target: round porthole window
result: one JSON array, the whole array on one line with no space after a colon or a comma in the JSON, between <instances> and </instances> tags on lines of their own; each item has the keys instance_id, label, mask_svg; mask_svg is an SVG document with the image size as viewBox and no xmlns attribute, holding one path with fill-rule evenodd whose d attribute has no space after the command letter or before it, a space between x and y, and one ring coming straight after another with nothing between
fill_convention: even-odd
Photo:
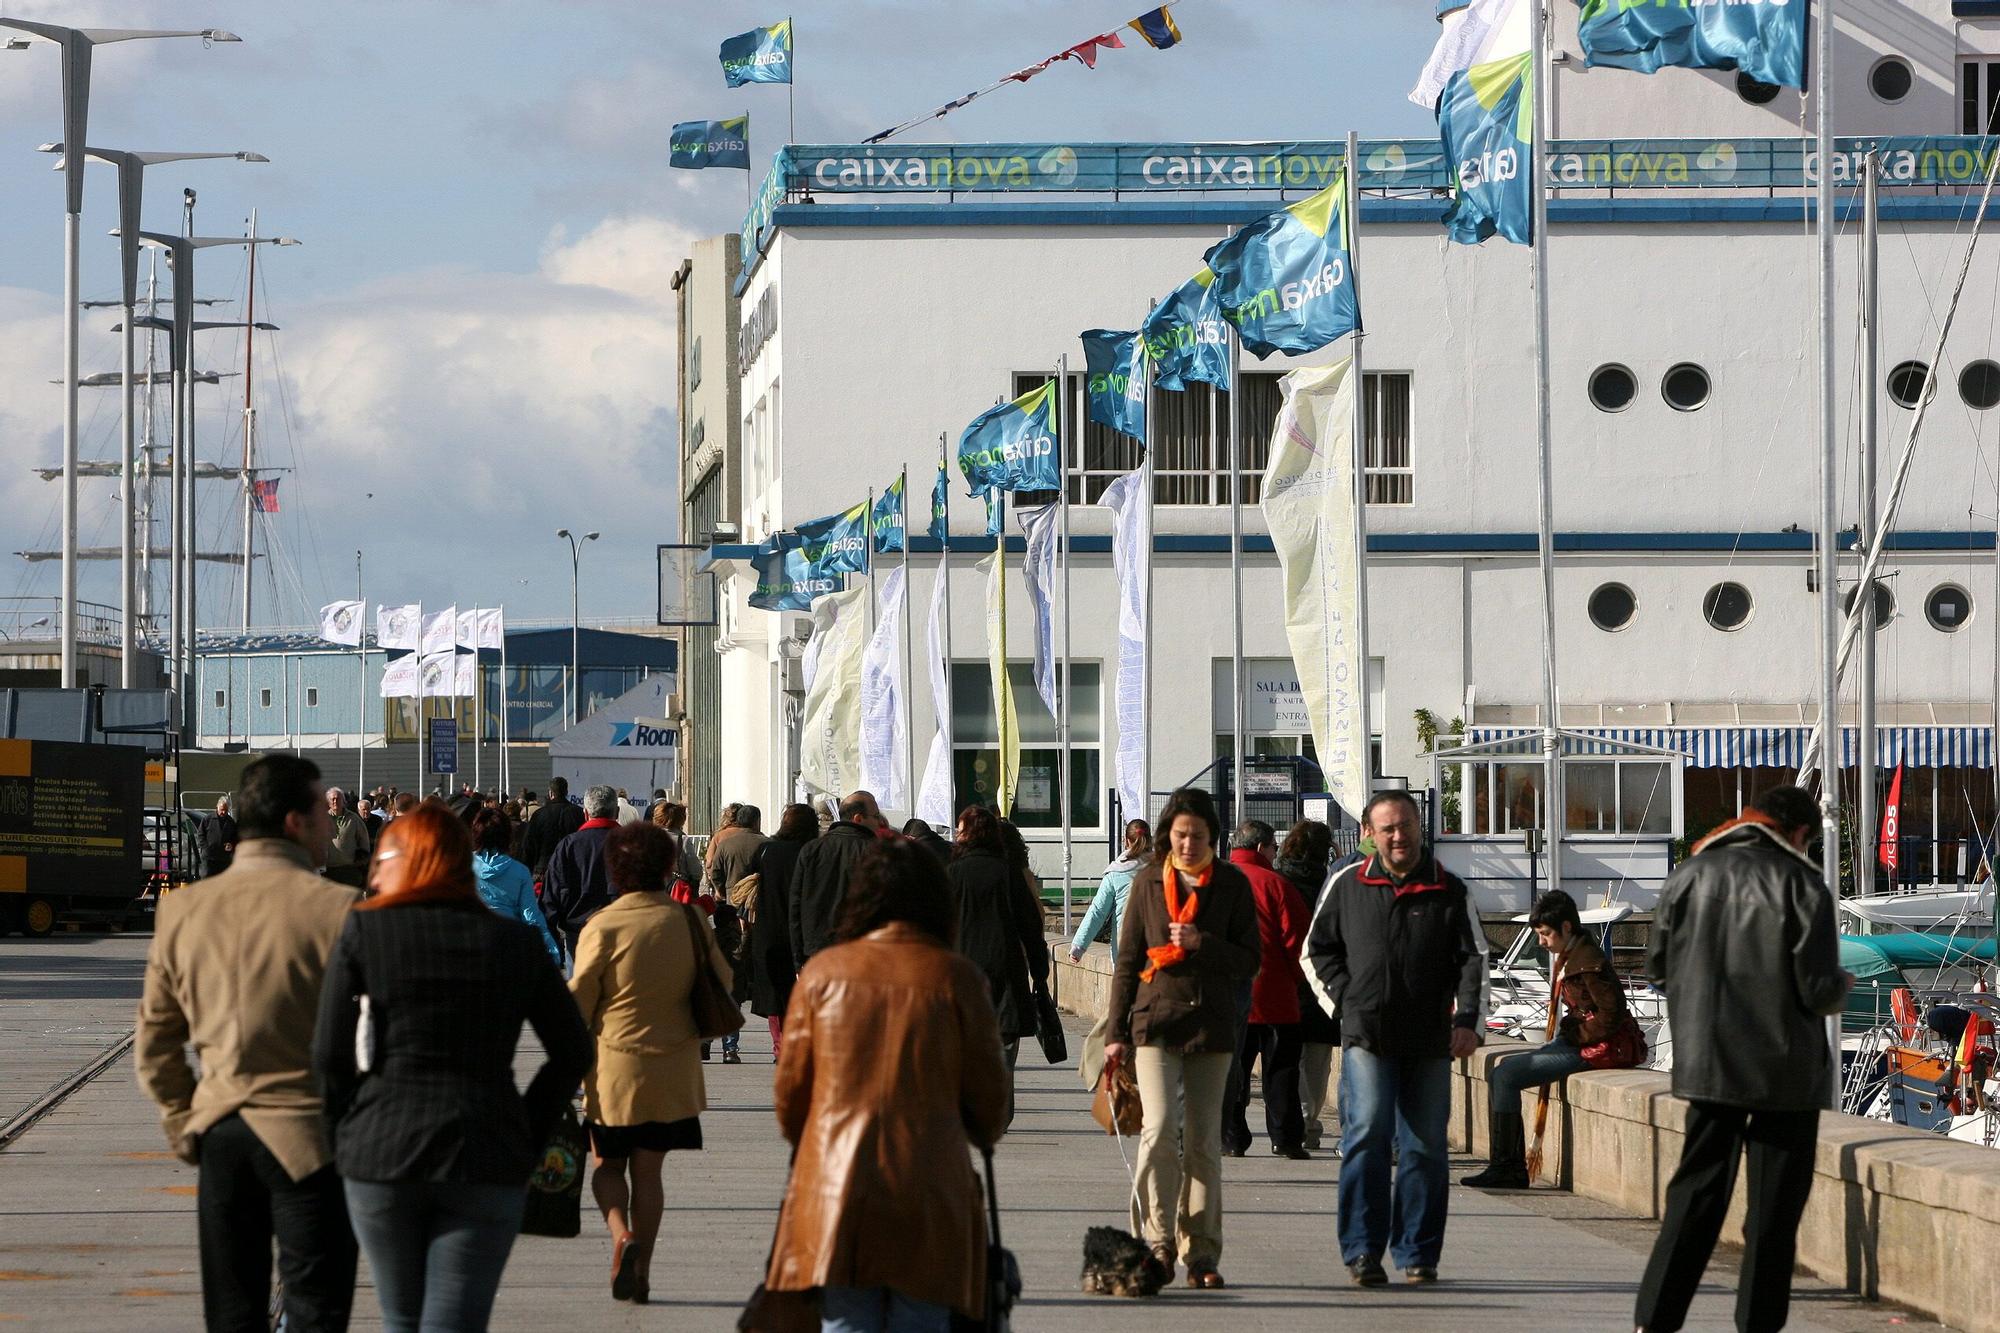
<instances>
[{"instance_id":1,"label":"round porthole window","mask_svg":"<svg viewBox=\"0 0 2000 1333\"><path fill-rule=\"evenodd\" d=\"M1606 412L1619 412L1628 407L1636 396L1637 383L1634 374L1623 365L1606 364L1593 371L1589 380L1588 390L1591 401L1599 410Z\"/></svg>"},{"instance_id":2,"label":"round porthole window","mask_svg":"<svg viewBox=\"0 0 2000 1333\"><path fill-rule=\"evenodd\" d=\"M1975 409L1986 410L2000 405L2000 363L1983 359L1974 361L1964 367L1959 376L1959 391L1964 402Z\"/></svg>"},{"instance_id":3,"label":"round porthole window","mask_svg":"<svg viewBox=\"0 0 2000 1333\"><path fill-rule=\"evenodd\" d=\"M1677 411L1690 412L1700 409L1709 400L1711 385L1708 374L1701 366L1691 363L1681 363L1670 368L1662 379L1662 394L1666 402Z\"/></svg>"},{"instance_id":4,"label":"round porthole window","mask_svg":"<svg viewBox=\"0 0 2000 1333\"><path fill-rule=\"evenodd\" d=\"M1744 101L1753 105L1764 105L1774 101L1780 91L1780 86L1758 80L1746 73L1739 71L1736 76L1735 85L1738 96Z\"/></svg>"},{"instance_id":5,"label":"round porthole window","mask_svg":"<svg viewBox=\"0 0 2000 1333\"><path fill-rule=\"evenodd\" d=\"M1928 365L1920 361L1911 360L1899 364L1890 371L1886 385L1889 396L1897 405L1906 409L1914 409L1922 397L1935 393L1935 382Z\"/></svg>"},{"instance_id":6,"label":"round porthole window","mask_svg":"<svg viewBox=\"0 0 2000 1333\"><path fill-rule=\"evenodd\" d=\"M1943 632L1955 632L1971 619L1972 607L1970 596L1962 587L1947 583L1934 588L1927 597L1925 605L1926 618L1933 627Z\"/></svg>"},{"instance_id":7,"label":"round porthole window","mask_svg":"<svg viewBox=\"0 0 2000 1333\"><path fill-rule=\"evenodd\" d=\"M1914 80L1912 68L1908 62L1898 56L1888 56L1876 62L1869 72L1869 87L1878 100L1888 103L1900 102L1912 89Z\"/></svg>"},{"instance_id":8,"label":"round porthole window","mask_svg":"<svg viewBox=\"0 0 2000 1333\"><path fill-rule=\"evenodd\" d=\"M1885 628L1894 617L1896 610L1895 597L1886 584L1878 579L1875 584L1874 601L1875 627L1878 633ZM1843 614L1852 614L1855 605L1858 586L1847 591L1843 600Z\"/></svg>"},{"instance_id":9,"label":"round porthole window","mask_svg":"<svg viewBox=\"0 0 2000 1333\"><path fill-rule=\"evenodd\" d=\"M1753 607L1753 600L1747 588L1738 582L1726 581L1717 584L1708 590L1703 599L1703 615L1708 624L1715 629L1727 632L1741 628L1749 620Z\"/></svg>"},{"instance_id":10,"label":"round porthole window","mask_svg":"<svg viewBox=\"0 0 2000 1333\"><path fill-rule=\"evenodd\" d=\"M1597 627L1608 632L1620 631L1631 623L1636 613L1636 599L1629 587L1616 583L1608 583L1599 586L1589 597L1588 614Z\"/></svg>"}]
</instances>

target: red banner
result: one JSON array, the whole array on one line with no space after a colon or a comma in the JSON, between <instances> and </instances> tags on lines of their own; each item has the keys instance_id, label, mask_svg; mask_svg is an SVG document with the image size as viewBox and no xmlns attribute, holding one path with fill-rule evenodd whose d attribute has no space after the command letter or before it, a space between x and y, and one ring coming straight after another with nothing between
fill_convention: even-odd
<instances>
[{"instance_id":1,"label":"red banner","mask_svg":"<svg viewBox=\"0 0 2000 1333\"><path fill-rule=\"evenodd\" d=\"M1898 868L1899 860L1900 791L1904 767L1899 763L1891 782L1881 822L1878 851L1878 860L1881 866L1893 872Z\"/></svg>"}]
</instances>

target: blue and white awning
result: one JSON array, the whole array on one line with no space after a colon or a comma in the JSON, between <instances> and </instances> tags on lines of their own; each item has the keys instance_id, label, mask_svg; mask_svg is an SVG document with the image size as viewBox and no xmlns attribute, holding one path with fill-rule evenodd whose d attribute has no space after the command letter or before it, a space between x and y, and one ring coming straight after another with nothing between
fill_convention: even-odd
<instances>
[{"instance_id":1,"label":"blue and white awning","mask_svg":"<svg viewBox=\"0 0 2000 1333\"><path fill-rule=\"evenodd\" d=\"M1617 755L1616 741L1681 752L1695 768L1773 767L1798 768L1806 753L1812 728L1805 726L1734 727L1566 728L1572 733L1597 738L1605 744L1594 746L1588 741L1571 743L1569 756ZM1894 726L1877 728L1877 767L1991 768L1993 764L1993 732L1989 726ZM1466 729L1468 743L1519 741L1521 755L1540 758L1541 733L1538 728L1476 726ZM1851 768L1859 763L1859 727L1842 727L1842 766Z\"/></svg>"}]
</instances>

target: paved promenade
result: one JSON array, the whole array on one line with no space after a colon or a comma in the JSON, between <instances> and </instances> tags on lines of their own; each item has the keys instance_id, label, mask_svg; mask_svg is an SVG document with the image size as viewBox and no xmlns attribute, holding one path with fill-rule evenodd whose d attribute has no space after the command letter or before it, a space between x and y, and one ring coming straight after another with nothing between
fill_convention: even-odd
<instances>
[{"instance_id":1,"label":"paved promenade","mask_svg":"<svg viewBox=\"0 0 2000 1333\"><path fill-rule=\"evenodd\" d=\"M1088 1330L1378 1328L1462 1332L1524 1328L1629 1329L1632 1297L1652 1234L1650 1224L1607 1215L1603 1206L1553 1193L1497 1197L1456 1190L1440 1285L1361 1292L1348 1287L1333 1244L1334 1157L1297 1164L1268 1157L1261 1139L1250 1157L1227 1161L1227 1292L1170 1291L1151 1303L1083 1296L1077 1289L1078 1245L1087 1225L1121 1222L1128 1183L1114 1142L1098 1133L1072 1070L1049 1070L1025 1050L1020 1117L998 1155L1005 1238L1020 1256L1029 1292L1015 1323L1020 1330ZM153 1111L135 1086L127 1058L70 1098L0 1155L0 1323L25 1329L166 1330L200 1326L192 1171L164 1154ZM605 1293L607 1250L602 1224L588 1213L578 1241L524 1239L517 1245L496 1310L495 1328L727 1330L761 1270L787 1159L769 1110L769 1042L756 1023L744 1035L744 1066L709 1066L708 1151L668 1158L668 1209L649 1307L618 1306ZM0 1087L27 1086L42 1074L16 1079L15 1064L49 1067L49 1052L21 1049L40 1022L56 1043L71 1028L100 1035L136 997L144 937L75 937L56 941L0 940L0 1000L11 1037L0 1057ZM1844 1333L1937 1325L1804 1285L1791 1328ZM1729 1329L1734 1254L1727 1251L1696 1302L1692 1329ZM364 1268L355 1327L381 1327ZM39 975L63 997L44 1006L17 1003ZM83 1040L70 1053L79 1064L92 1052Z\"/></svg>"}]
</instances>

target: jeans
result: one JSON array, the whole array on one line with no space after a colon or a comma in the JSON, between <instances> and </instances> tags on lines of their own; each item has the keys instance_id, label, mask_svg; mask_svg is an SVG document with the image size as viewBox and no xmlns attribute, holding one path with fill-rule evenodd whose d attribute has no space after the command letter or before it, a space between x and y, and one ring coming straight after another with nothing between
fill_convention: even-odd
<instances>
[{"instance_id":1,"label":"jeans","mask_svg":"<svg viewBox=\"0 0 2000 1333\"><path fill-rule=\"evenodd\" d=\"M200 1135L197 1214L205 1327L219 1333L269 1333L273 1239L276 1243L287 1327L297 1333L346 1330L353 1301L357 1254L339 1179L330 1165L295 1183L241 1117L232 1114Z\"/></svg>"},{"instance_id":2,"label":"jeans","mask_svg":"<svg viewBox=\"0 0 2000 1333\"><path fill-rule=\"evenodd\" d=\"M1387 1249L1398 1268L1435 1267L1441 1253L1448 1211L1448 1153L1446 1137L1450 1110L1450 1061L1447 1057L1390 1058L1349 1045L1342 1050L1339 1092L1343 1160L1339 1180L1339 1237L1343 1260L1350 1265L1364 1258L1380 1258ZM1392 1130L1398 1157L1392 1192L1390 1146Z\"/></svg>"},{"instance_id":3,"label":"jeans","mask_svg":"<svg viewBox=\"0 0 2000 1333\"><path fill-rule=\"evenodd\" d=\"M1300 1088L1302 1046L1298 1023L1280 1025L1251 1023L1246 1027L1231 1069L1231 1084L1224 1113L1223 1144L1230 1151L1247 1151L1251 1138L1247 1122L1251 1064L1261 1058L1265 1129L1273 1148L1281 1151L1303 1146L1304 1124Z\"/></svg>"},{"instance_id":4,"label":"jeans","mask_svg":"<svg viewBox=\"0 0 2000 1333\"><path fill-rule=\"evenodd\" d=\"M821 1291L822 1333L948 1333L952 1312L947 1306L912 1299L888 1287L856 1288L828 1286Z\"/></svg>"},{"instance_id":5,"label":"jeans","mask_svg":"<svg viewBox=\"0 0 2000 1333\"><path fill-rule=\"evenodd\" d=\"M740 1031L727 1034L722 1038L722 1048L724 1055L735 1054L739 1053L740 1041Z\"/></svg>"},{"instance_id":6,"label":"jeans","mask_svg":"<svg viewBox=\"0 0 2000 1333\"><path fill-rule=\"evenodd\" d=\"M1495 1112L1521 1114L1523 1090L1555 1082L1588 1067L1578 1048L1559 1036L1533 1052L1509 1056L1496 1063L1490 1075L1490 1109Z\"/></svg>"},{"instance_id":7,"label":"jeans","mask_svg":"<svg viewBox=\"0 0 2000 1333\"><path fill-rule=\"evenodd\" d=\"M344 1184L355 1233L369 1261L388 1333L455 1333L486 1328L499 1284L519 1228L526 1198L525 1186L429 1181L371 1182L349 1180Z\"/></svg>"},{"instance_id":8,"label":"jeans","mask_svg":"<svg viewBox=\"0 0 2000 1333\"><path fill-rule=\"evenodd\" d=\"M1132 1229L1150 1246L1178 1249L1178 1257L1188 1265L1214 1267L1222 1251L1222 1195L1221 1124L1231 1059L1228 1053L1183 1054L1180 1050L1149 1044L1135 1047L1132 1064L1144 1115L1137 1156L1137 1179L1132 1201Z\"/></svg>"},{"instance_id":9,"label":"jeans","mask_svg":"<svg viewBox=\"0 0 2000 1333\"><path fill-rule=\"evenodd\" d=\"M1681 1159L1667 1189L1665 1215L1639 1290L1636 1323L1655 1333L1672 1333L1683 1326L1689 1302L1707 1265L1727 1211L1741 1159L1747 1147L1748 1170L1744 1240L1735 1311L1739 1333L1766 1333L1783 1328L1787 1320L1798 1228L1813 1182L1819 1111L1758 1111L1703 1101L1689 1101Z\"/></svg>"}]
</instances>

